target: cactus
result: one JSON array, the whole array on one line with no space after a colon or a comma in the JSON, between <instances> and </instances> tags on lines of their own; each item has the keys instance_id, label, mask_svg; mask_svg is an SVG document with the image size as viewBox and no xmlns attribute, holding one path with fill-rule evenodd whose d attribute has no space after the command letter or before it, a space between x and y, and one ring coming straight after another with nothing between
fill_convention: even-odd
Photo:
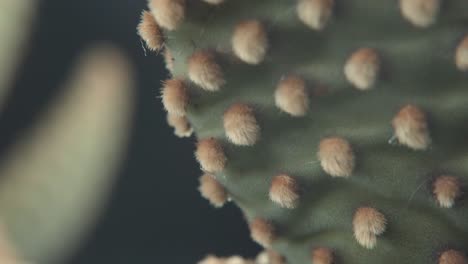
<instances>
[{"instance_id":1,"label":"cactus","mask_svg":"<svg viewBox=\"0 0 468 264\"><path fill-rule=\"evenodd\" d=\"M98 44L83 52L63 91L30 131L26 131L17 137L19 141L6 151L0 162L0 264L41 263L59 263L69 257L86 232L92 227L106 201L114 181L118 166L127 146L133 106L133 97L131 68L126 58L115 48L109 45ZM2 69L0 77L0 106L7 101L13 74L23 51L34 12L37 1L1 0L0 5L0 33L6 42L0 48L0 65Z\"/></svg>"},{"instance_id":2,"label":"cactus","mask_svg":"<svg viewBox=\"0 0 468 264\"><path fill-rule=\"evenodd\" d=\"M387 1L363 0L293 0L284 1L216 0L150 0L137 30L149 49L163 53L171 76L162 84L161 99L177 135L187 136L194 130L197 140L195 155L203 172L200 182L200 193L217 208L232 200L244 213L253 239L268 250L257 259L257 263L327 264L336 263L467 264L468 237L468 203L463 194L468 178L468 74L468 2L463 0L409 0ZM231 259L209 256L199 263L252 263L237 257Z\"/></svg>"},{"instance_id":3,"label":"cactus","mask_svg":"<svg viewBox=\"0 0 468 264\"><path fill-rule=\"evenodd\" d=\"M0 33L4 42L0 49L0 112L5 99L8 95L8 91L7 87L10 87L10 84L17 62L21 56L21 50L24 48L30 26L34 16L35 6L37 5L36 1L23 1L5 0L0 3Z\"/></svg>"},{"instance_id":4,"label":"cactus","mask_svg":"<svg viewBox=\"0 0 468 264\"><path fill-rule=\"evenodd\" d=\"M0 222L6 227L4 234L21 257L33 263L55 263L67 257L74 249L84 233L92 226L106 200L115 178L117 165L121 160L127 142L129 121L131 116L132 94L128 89L131 85L127 75L129 68L122 56L114 49L106 45L101 47L96 47L86 53L78 64L75 75L69 82L67 91L43 118L34 130L29 132L19 144L12 149L0 167L2 178L0 185Z\"/></svg>"}]
</instances>

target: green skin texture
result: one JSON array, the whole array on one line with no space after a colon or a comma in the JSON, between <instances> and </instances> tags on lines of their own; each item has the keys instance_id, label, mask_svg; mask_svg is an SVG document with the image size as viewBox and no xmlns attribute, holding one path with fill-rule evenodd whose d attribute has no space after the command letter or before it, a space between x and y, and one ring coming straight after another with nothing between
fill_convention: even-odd
<instances>
[{"instance_id":1,"label":"green skin texture","mask_svg":"<svg viewBox=\"0 0 468 264\"><path fill-rule=\"evenodd\" d=\"M468 200L458 200L454 208L444 209L437 205L430 188L433 177L445 172L460 177L463 182L468 182L468 75L457 70L454 61L454 50L468 28L468 2L464 0L445 1L436 24L426 29L416 28L401 16L397 1L353 0L337 1L334 16L322 32L313 31L298 20L295 10L295 1L273 1L229 0L218 6L211 6L201 1L187 1L186 19L175 32L167 32L167 44L174 56L174 76L187 78L187 59L197 49L213 48L222 53L221 62L227 83L217 92L208 92L191 85L192 97L188 114L198 138L215 137L223 143L228 160L226 169L215 176L225 187L236 204L242 209L249 221L258 216L273 221L278 229L279 238L272 247L286 257L291 264L310 263L310 252L313 247L330 247L336 253L336 263L357 264L370 263L435 264L439 253L448 248L467 251L468 239ZM243 19L260 19L269 29L270 48L264 62L256 67L233 59L230 41L234 26ZM401 145L387 143L394 133L390 122L400 108L409 103L417 105L428 114L432 144L427 151L415 151ZM311 105L309 113L304 117L292 117L275 107L273 94L279 79L289 73L298 74L306 79L311 91L320 86L328 88L327 94L318 96L311 92ZM234 102L248 103L254 107L261 130L261 138L253 147L236 146L228 142L224 132L222 117L225 110ZM332 178L322 170L316 154L320 140L328 136L345 137L353 146L356 156L356 168L350 179ZM344 63L351 53L361 47L374 47L382 58L382 74L374 89L366 92L355 90L343 75ZM378 238L377 246L370 250L359 245L353 235L352 221L355 210L362 206L371 206L382 212L388 220L387 231ZM298 208L290 210L281 208L269 200L268 193L272 177L284 172L295 177L301 184L302 194Z\"/></svg>"}]
</instances>

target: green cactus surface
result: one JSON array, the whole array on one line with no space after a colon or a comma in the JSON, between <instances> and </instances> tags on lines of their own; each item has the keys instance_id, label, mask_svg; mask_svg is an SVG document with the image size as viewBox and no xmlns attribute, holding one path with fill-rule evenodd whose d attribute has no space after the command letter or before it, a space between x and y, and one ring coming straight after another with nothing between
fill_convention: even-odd
<instances>
[{"instance_id":1,"label":"green cactus surface","mask_svg":"<svg viewBox=\"0 0 468 264\"><path fill-rule=\"evenodd\" d=\"M138 30L150 48L164 53L171 75L162 88L163 103L176 130L194 131L198 140L196 156L205 174L200 190L216 207L231 199L244 212L254 240L285 257L286 261L293 264L361 264L368 263L395 264L468 264L465 252L468 248L468 200L462 195L468 178L468 6L466 0L405 0L395 1L373 0L227 0L223 1L181 0L151 0Z\"/></svg>"}]
</instances>

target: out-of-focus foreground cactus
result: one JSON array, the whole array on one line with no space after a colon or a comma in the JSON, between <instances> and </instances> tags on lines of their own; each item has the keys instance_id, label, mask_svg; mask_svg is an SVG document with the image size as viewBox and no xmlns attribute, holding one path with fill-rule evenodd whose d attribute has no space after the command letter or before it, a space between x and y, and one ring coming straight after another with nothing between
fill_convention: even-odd
<instances>
[{"instance_id":1,"label":"out-of-focus foreground cactus","mask_svg":"<svg viewBox=\"0 0 468 264\"><path fill-rule=\"evenodd\" d=\"M101 44L84 52L66 84L66 88L56 101L40 119L35 127L20 137L18 142L2 157L0 165L0 264L28 263L58 263L69 254L96 218L105 201L116 174L119 163L126 149L133 106L133 98L131 68L126 59L117 49ZM14 71L27 38L28 28L31 24L36 2L27 0L1 0L0 5L0 34L2 38L0 49L0 98L4 98L12 85Z\"/></svg>"},{"instance_id":2,"label":"out-of-focus foreground cactus","mask_svg":"<svg viewBox=\"0 0 468 264\"><path fill-rule=\"evenodd\" d=\"M0 108L2 105L8 91L7 87L9 87L12 80L13 74L17 66L16 64L19 60L18 58L22 54L21 49L24 45L27 34L32 21L33 13L35 9L36 1L19 1L5 0L0 3L0 32L2 36L2 44L0 47Z\"/></svg>"},{"instance_id":3,"label":"out-of-focus foreground cactus","mask_svg":"<svg viewBox=\"0 0 468 264\"><path fill-rule=\"evenodd\" d=\"M168 113L168 120L178 136L189 136L193 128L198 140L195 155L204 173L200 180L200 193L218 208L231 199L241 208L249 225L252 238L268 250L257 259L257 263L328 264L334 263L467 264L468 237L468 202L463 196L468 176L468 2L464 0L224 0L150 0L137 31L150 49L164 54L171 77L163 83L161 99ZM210 256L199 263L249 263L253 261L235 257L226 259Z\"/></svg>"}]
</instances>

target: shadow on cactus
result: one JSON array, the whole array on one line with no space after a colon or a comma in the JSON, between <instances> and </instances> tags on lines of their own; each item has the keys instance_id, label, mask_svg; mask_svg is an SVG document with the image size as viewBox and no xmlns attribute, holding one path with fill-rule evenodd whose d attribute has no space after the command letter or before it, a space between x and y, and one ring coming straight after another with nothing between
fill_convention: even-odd
<instances>
[{"instance_id":1,"label":"shadow on cactus","mask_svg":"<svg viewBox=\"0 0 468 264\"><path fill-rule=\"evenodd\" d=\"M250 228L252 239L267 249L255 261L236 256L228 258L208 256L199 264L231 263L354 264L362 263L441 264L467 264L468 237L468 203L464 195L468 178L468 34L468 1L410 0L388 1L360 0L304 0L282 1L214 0L150 0L138 27L138 32L150 50L163 53L171 75L160 90L169 121L177 136L188 136L194 131L198 140L195 156L201 165L200 191L216 208L232 200L243 212Z\"/></svg>"}]
</instances>

